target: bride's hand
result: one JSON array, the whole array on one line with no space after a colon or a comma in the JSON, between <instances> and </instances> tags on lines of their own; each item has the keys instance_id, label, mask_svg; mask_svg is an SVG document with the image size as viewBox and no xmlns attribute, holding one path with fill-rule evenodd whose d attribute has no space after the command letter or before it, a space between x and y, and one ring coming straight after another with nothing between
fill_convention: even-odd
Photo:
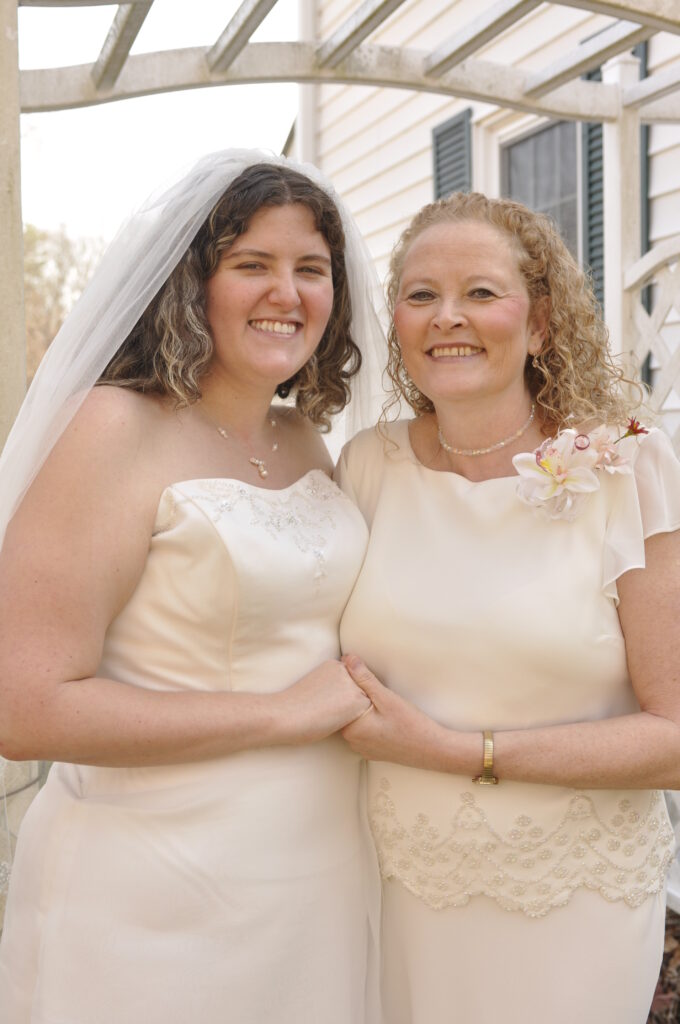
<instances>
[{"instance_id":1,"label":"bride's hand","mask_svg":"<svg viewBox=\"0 0 680 1024\"><path fill-rule=\"evenodd\" d=\"M370 760L386 761L421 768L437 768L438 753L445 749L448 731L409 702L385 687L356 655L345 655L342 661L354 682L362 689L373 704L373 710L342 728L342 734L352 750Z\"/></svg>"},{"instance_id":2,"label":"bride's hand","mask_svg":"<svg viewBox=\"0 0 680 1024\"><path fill-rule=\"evenodd\" d=\"M322 663L287 689L272 695L278 713L285 742L296 744L312 743L325 738L357 719L371 707L370 700L359 686L355 684L341 661L330 660Z\"/></svg>"}]
</instances>

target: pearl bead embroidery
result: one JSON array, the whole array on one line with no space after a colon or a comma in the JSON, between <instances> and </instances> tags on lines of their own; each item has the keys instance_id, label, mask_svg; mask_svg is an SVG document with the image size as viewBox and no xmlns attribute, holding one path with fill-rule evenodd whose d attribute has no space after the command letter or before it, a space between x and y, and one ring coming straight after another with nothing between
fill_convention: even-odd
<instances>
[{"instance_id":1,"label":"pearl bead embroidery","mask_svg":"<svg viewBox=\"0 0 680 1024\"><path fill-rule=\"evenodd\" d=\"M576 791L569 799L562 819L547 831L527 815L520 815L505 834L495 829L472 792L462 792L446 828L437 827L426 814L419 814L408 824L400 819L388 779L383 777L370 809L371 826L378 850L382 876L397 880L430 907L436 910L467 904L471 897L483 894L497 901L501 907L537 918L567 903L577 888L592 889L610 901L623 901L631 907L638 906L650 895L663 889L666 871L673 855L673 836L660 792L646 793L647 807L641 815L626 798L618 802L618 813L608 822L601 819L592 797Z\"/></svg>"}]
</instances>

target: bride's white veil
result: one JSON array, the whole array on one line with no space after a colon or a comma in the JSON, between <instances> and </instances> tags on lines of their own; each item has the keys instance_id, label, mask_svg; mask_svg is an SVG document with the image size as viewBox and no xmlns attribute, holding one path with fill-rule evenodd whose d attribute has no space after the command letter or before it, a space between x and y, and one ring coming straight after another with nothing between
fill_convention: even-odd
<instances>
[{"instance_id":1,"label":"bride's white veil","mask_svg":"<svg viewBox=\"0 0 680 1024\"><path fill-rule=\"evenodd\" d=\"M381 405L381 371L385 363L384 338L376 310L382 302L380 287L367 250L355 224L330 185L312 165L297 164L270 152L234 148L205 156L176 184L151 196L118 233L104 255L91 280L47 352L32 383L0 458L0 550L9 521L61 433L164 281L173 270L222 193L243 170L256 163L265 162L289 166L306 175L331 195L340 212L346 237L346 262L352 309L352 335L362 354L362 368L352 383L352 400L342 419L346 436L376 420ZM8 882L12 843L6 795L11 766L0 758L0 928L2 898Z\"/></svg>"},{"instance_id":2,"label":"bride's white veil","mask_svg":"<svg viewBox=\"0 0 680 1024\"><path fill-rule=\"evenodd\" d=\"M373 421L379 405L384 339L375 307L381 302L379 285L364 243L354 223L334 191L314 166L294 163L271 152L233 149L210 154L200 159L184 178L163 192L152 195L118 233L104 255L84 293L52 343L37 372L0 457L0 548L8 523L43 462L90 389L180 259L215 203L234 178L253 163L268 162L292 167L309 177L332 196L339 210L346 236L346 260L352 307L352 334L362 353L363 366L352 386L353 399L345 418L348 434Z\"/></svg>"}]
</instances>

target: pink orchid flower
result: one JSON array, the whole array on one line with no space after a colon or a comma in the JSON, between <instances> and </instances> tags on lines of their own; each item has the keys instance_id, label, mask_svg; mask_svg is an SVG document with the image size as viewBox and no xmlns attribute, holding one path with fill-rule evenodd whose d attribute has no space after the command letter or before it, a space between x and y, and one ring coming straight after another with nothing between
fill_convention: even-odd
<instances>
[{"instance_id":1,"label":"pink orchid flower","mask_svg":"<svg viewBox=\"0 0 680 1024\"><path fill-rule=\"evenodd\" d=\"M586 496L599 488L599 481L594 470L597 464L598 454L592 447L578 448L574 443L579 436L574 429L562 431L556 438L547 440L536 452L517 455L512 460L520 478L517 491L521 499L527 503L542 508L550 518L573 519Z\"/></svg>"}]
</instances>

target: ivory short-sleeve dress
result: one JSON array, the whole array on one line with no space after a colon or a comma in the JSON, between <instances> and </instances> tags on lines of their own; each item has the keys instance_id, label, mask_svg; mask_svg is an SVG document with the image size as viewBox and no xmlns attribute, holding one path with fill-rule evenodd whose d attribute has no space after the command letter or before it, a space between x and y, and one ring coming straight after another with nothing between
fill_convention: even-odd
<instances>
[{"instance_id":1,"label":"ivory short-sleeve dress","mask_svg":"<svg viewBox=\"0 0 680 1024\"><path fill-rule=\"evenodd\" d=\"M366 992L370 939L366 866L367 835L359 804L360 760L338 736L310 745L250 750L212 761L166 767L102 768L57 764L28 812L21 831L10 888L0 963L0 1021L4 1024L334 1024L373 1023ZM146 568L132 597L108 630L100 675L156 690L267 693L282 690L324 660L339 656L338 623L366 549L367 530L355 506L322 471L312 471L287 489L272 491L231 480L195 480L172 485L162 496Z\"/></svg>"},{"instance_id":2,"label":"ivory short-sleeve dress","mask_svg":"<svg viewBox=\"0 0 680 1024\"><path fill-rule=\"evenodd\" d=\"M374 429L358 435L342 453L337 476L363 512L372 531L366 559L341 624L341 648L360 654L381 680L442 724L461 730L516 729L617 716L636 710L617 611L616 578L629 568L644 566L644 536L680 528L680 469L666 436L658 431L625 441L635 471L629 475L600 472L600 488L589 496L574 520L552 519L519 500L517 475L475 483L453 473L435 472L419 463L410 445L406 420L388 425L386 441ZM383 994L386 1024L644 1024L661 963L664 920L664 879L675 845L660 792L587 790L503 781L497 786L476 787L469 778L377 762L369 764L369 815L383 875Z\"/></svg>"}]
</instances>

